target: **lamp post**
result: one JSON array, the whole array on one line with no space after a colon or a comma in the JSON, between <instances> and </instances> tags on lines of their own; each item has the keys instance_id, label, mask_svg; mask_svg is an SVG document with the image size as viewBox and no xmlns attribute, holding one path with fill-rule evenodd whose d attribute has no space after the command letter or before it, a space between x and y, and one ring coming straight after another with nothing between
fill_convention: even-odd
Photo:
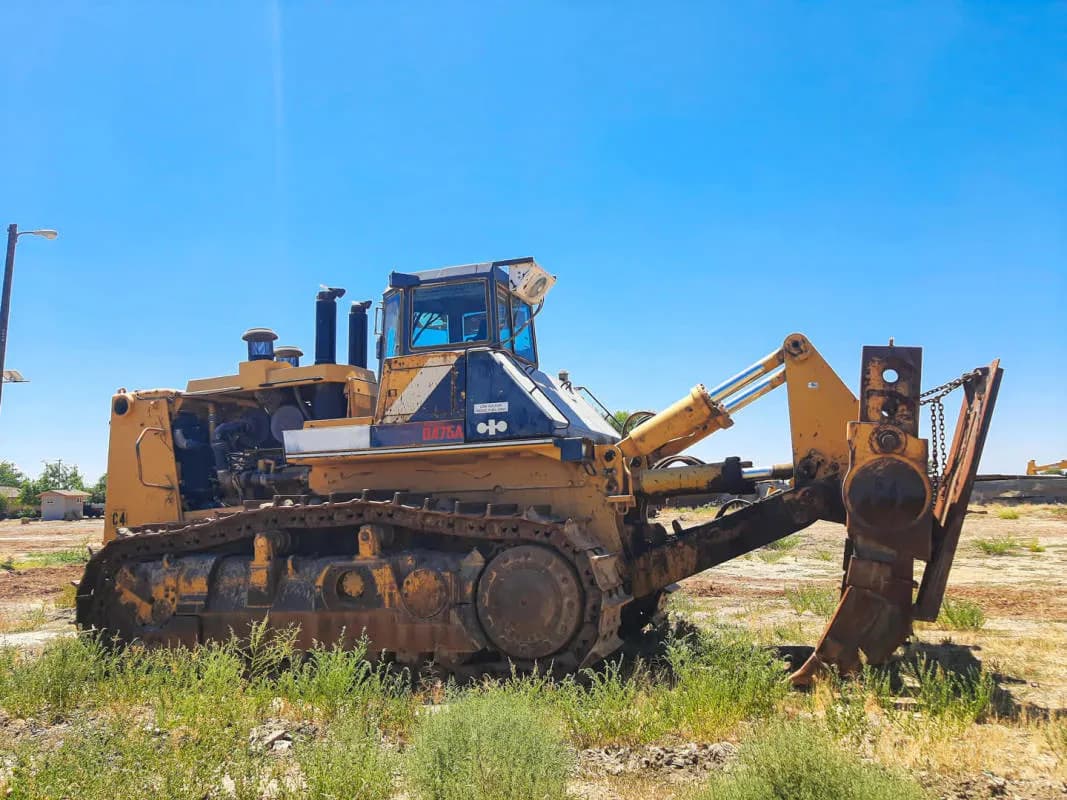
<instances>
[{"instance_id":1,"label":"lamp post","mask_svg":"<svg viewBox=\"0 0 1067 800\"><path fill-rule=\"evenodd\" d=\"M13 277L15 250L19 236L26 235L34 235L49 239L54 239L59 235L55 230L43 229L19 232L15 223L8 225L8 237L2 293L0 300L0 397L2 397L3 381L2 377L6 352L8 323L10 311L10 299Z\"/></svg>"}]
</instances>

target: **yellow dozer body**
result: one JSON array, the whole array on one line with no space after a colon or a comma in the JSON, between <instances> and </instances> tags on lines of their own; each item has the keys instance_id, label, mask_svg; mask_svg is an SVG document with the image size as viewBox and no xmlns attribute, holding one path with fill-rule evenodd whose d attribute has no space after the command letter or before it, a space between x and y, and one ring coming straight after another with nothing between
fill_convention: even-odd
<instances>
[{"instance_id":1,"label":"yellow dozer body","mask_svg":"<svg viewBox=\"0 0 1067 800\"><path fill-rule=\"evenodd\" d=\"M247 331L248 357L233 375L190 381L185 390L120 391L113 397L105 546L91 558L78 590L77 622L121 640L177 646L224 638L266 618L274 626L298 626L300 643L370 640L373 651L412 665L431 661L457 673L476 674L534 668L570 672L609 656L656 617L674 583L824 520L843 524L844 568L839 605L809 661L793 677L803 683L824 663L849 671L866 659L882 662L909 636L913 620L937 618L1002 373L996 360L929 395L937 403L948 388L961 387L965 395L951 448L939 459L919 433L922 349L891 344L863 348L857 398L802 334L791 334L766 357L710 390L699 384L668 408L618 425L584 388L540 370L534 322L554 279L529 258L391 276L379 310L377 374L367 368L367 302L351 305L347 364L336 363L336 302L344 290L324 288L316 299L315 364L300 365L300 350L278 347L269 329ZM761 466L734 457L704 464L683 451L733 422L738 411L784 383L788 396L791 443L781 464ZM703 492L744 493L770 478L788 481L788 488L705 524L664 529L652 511L668 498Z\"/></svg>"}]
</instances>

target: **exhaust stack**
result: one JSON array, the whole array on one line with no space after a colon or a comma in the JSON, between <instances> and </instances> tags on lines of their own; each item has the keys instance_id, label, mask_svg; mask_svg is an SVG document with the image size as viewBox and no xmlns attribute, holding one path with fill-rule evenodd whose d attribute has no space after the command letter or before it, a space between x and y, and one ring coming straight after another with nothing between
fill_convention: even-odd
<instances>
[{"instance_id":1,"label":"exhaust stack","mask_svg":"<svg viewBox=\"0 0 1067 800\"><path fill-rule=\"evenodd\" d=\"M348 364L366 369L368 360L368 318L367 311L372 301L352 302L349 314L348 355Z\"/></svg>"},{"instance_id":2,"label":"exhaust stack","mask_svg":"<svg viewBox=\"0 0 1067 800\"><path fill-rule=\"evenodd\" d=\"M323 287L316 295L316 326L315 349L315 364L336 364L336 340L337 336L336 305L336 300L345 294L344 288Z\"/></svg>"}]
</instances>

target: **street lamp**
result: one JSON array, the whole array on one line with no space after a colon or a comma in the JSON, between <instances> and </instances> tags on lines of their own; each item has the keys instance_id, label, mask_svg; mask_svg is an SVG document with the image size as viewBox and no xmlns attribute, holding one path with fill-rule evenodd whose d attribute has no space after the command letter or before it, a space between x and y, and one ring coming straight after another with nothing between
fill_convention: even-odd
<instances>
[{"instance_id":1,"label":"street lamp","mask_svg":"<svg viewBox=\"0 0 1067 800\"><path fill-rule=\"evenodd\" d=\"M13 276L15 251L18 239L21 235L32 235L39 236L53 241L58 235L57 231L50 229L41 229L19 232L16 224L9 224L8 229L8 237L2 293L0 297L0 375L4 374L3 370L6 352L8 323L10 310L10 299ZM1 398L4 381L0 378L0 396Z\"/></svg>"}]
</instances>

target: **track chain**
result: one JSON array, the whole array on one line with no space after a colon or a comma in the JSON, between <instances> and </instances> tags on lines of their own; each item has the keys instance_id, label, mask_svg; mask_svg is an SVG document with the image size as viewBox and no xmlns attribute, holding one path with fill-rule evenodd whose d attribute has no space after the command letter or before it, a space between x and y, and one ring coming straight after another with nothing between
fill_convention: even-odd
<instances>
[{"instance_id":1,"label":"track chain","mask_svg":"<svg viewBox=\"0 0 1067 800\"><path fill-rule=\"evenodd\" d=\"M582 623L567 648L550 657L552 671L564 673L588 666L613 652L622 644L618 637L621 610L630 597L624 590L618 557L606 553L575 521L550 520L531 508L520 514L497 514L489 504L482 513L464 512L465 503L452 503L452 510L439 509L442 501L427 500L421 505L406 505L402 493L387 501L369 500L365 492L360 498L340 501L302 502L287 500L210 519L129 528L93 555L87 565L77 593L77 624L84 629L108 630L109 604L118 601L113 589L116 574L124 563L213 550L254 538L257 533L282 529L293 531L332 528L355 528L367 524L390 525L430 535L460 538L493 545L536 544L553 548L571 563L582 584L586 602ZM466 670L460 664L450 666L457 672L505 673L512 669L527 670L537 666L499 653L496 658L478 662Z\"/></svg>"}]
</instances>

